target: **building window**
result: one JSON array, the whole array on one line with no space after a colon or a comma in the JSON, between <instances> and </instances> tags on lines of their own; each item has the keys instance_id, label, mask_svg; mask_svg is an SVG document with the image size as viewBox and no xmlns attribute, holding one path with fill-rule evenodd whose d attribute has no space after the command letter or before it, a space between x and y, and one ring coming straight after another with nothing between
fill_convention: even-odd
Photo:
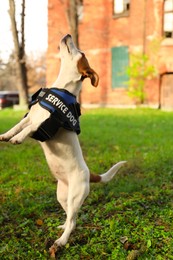
<instances>
[{"instance_id":1,"label":"building window","mask_svg":"<svg viewBox=\"0 0 173 260\"><path fill-rule=\"evenodd\" d=\"M127 87L127 82L129 79L129 77L126 70L129 64L129 56L128 47L126 46L119 46L121 47L116 47L112 48L112 88L116 88Z\"/></svg>"},{"instance_id":2,"label":"building window","mask_svg":"<svg viewBox=\"0 0 173 260\"><path fill-rule=\"evenodd\" d=\"M130 5L130 0L114 0L113 3L113 11L114 17L118 17L125 16L129 15Z\"/></svg>"},{"instance_id":3,"label":"building window","mask_svg":"<svg viewBox=\"0 0 173 260\"><path fill-rule=\"evenodd\" d=\"M163 21L164 21L163 27L164 35L166 38L173 38L173 0L165 0L164 3L164 17Z\"/></svg>"}]
</instances>

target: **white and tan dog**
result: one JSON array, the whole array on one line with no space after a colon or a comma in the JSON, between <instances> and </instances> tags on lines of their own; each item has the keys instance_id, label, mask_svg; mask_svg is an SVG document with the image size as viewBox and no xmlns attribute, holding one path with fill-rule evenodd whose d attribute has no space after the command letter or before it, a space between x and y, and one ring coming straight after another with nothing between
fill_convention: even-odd
<instances>
[{"instance_id":1,"label":"white and tan dog","mask_svg":"<svg viewBox=\"0 0 173 260\"><path fill-rule=\"evenodd\" d=\"M51 256L55 256L57 248L66 244L70 235L76 224L76 216L82 204L89 193L90 187L89 182L106 182L110 181L120 168L126 162L122 161L116 164L107 172L101 175L96 175L90 174L89 170L84 160L78 138L75 132L60 128L56 134L49 140L41 143L46 159L52 173L57 181L57 198L66 213L66 220L64 225L60 226L64 231L60 238L56 240L50 249ZM76 48L70 35L66 35L60 42L60 51L61 65L59 75L52 87L61 89L62 88L68 91L77 97L81 88L81 84L75 84L81 82L84 78L89 77L91 80L91 84L96 87L98 84L99 78L95 71L91 69L87 60L84 54ZM0 141L8 141L14 144L19 144L23 142L27 136L31 136L36 131L43 121L50 117L50 112L40 106L38 102L32 106L26 117L22 119L20 123L19 123L6 133L0 136Z\"/></svg>"}]
</instances>

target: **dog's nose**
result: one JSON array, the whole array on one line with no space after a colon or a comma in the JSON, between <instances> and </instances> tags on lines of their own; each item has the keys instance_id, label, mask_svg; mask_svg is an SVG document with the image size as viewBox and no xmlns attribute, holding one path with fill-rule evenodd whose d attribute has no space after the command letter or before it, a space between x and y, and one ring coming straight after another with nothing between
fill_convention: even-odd
<instances>
[{"instance_id":1,"label":"dog's nose","mask_svg":"<svg viewBox=\"0 0 173 260\"><path fill-rule=\"evenodd\" d=\"M71 39L71 35L69 34L68 33L65 37L69 38L70 37Z\"/></svg>"},{"instance_id":2,"label":"dog's nose","mask_svg":"<svg viewBox=\"0 0 173 260\"><path fill-rule=\"evenodd\" d=\"M65 44L67 43L68 39L71 39L73 37L69 34L66 34L62 39L61 41L66 43Z\"/></svg>"},{"instance_id":3,"label":"dog's nose","mask_svg":"<svg viewBox=\"0 0 173 260\"><path fill-rule=\"evenodd\" d=\"M66 42L68 38L71 38L71 35L70 34L66 34L64 37L64 39Z\"/></svg>"}]
</instances>

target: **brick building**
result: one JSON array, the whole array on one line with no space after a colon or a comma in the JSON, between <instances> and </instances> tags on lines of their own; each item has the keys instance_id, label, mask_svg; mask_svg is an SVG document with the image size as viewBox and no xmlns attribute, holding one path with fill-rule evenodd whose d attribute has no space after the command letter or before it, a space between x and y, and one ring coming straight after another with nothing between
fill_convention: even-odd
<instances>
[{"instance_id":1,"label":"brick building","mask_svg":"<svg viewBox=\"0 0 173 260\"><path fill-rule=\"evenodd\" d=\"M138 51L147 54L155 64L159 73L156 78L148 80L145 87L147 95L146 101L148 105L160 106L164 108L173 108L173 0L92 0L83 0L78 7L79 13L79 45L81 50L85 52L91 66L99 74L100 80L97 90L91 86L89 79L84 81L81 99L83 104L93 104L119 106L126 106L133 105L135 101L128 96L128 87L126 83L128 76L125 69L128 65L130 61L130 54ZM47 81L49 86L55 79L59 70L59 63L57 47L60 39L63 35L70 32L67 15L67 8L68 0L48 0L48 41L47 64Z\"/></svg>"}]
</instances>

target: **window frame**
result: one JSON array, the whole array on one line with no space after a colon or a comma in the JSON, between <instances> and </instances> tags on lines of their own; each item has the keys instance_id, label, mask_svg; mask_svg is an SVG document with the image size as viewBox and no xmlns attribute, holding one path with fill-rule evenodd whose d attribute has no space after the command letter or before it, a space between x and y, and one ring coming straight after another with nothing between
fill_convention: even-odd
<instances>
[{"instance_id":1,"label":"window frame","mask_svg":"<svg viewBox=\"0 0 173 260\"><path fill-rule=\"evenodd\" d=\"M113 17L115 18L126 17L130 15L130 0L113 0ZM124 4L123 11L121 12L115 12L115 9L116 1L118 2L122 1L123 6ZM127 2L129 3L126 3Z\"/></svg>"},{"instance_id":2,"label":"window frame","mask_svg":"<svg viewBox=\"0 0 173 260\"><path fill-rule=\"evenodd\" d=\"M165 16L168 14L172 14L172 24L173 22L173 0L165 0L163 4L163 36L167 39L173 39L173 23L172 26L172 31L166 31L165 28L165 22L166 24L165 20ZM167 1L172 1L172 10L165 10L165 6Z\"/></svg>"},{"instance_id":3,"label":"window frame","mask_svg":"<svg viewBox=\"0 0 173 260\"><path fill-rule=\"evenodd\" d=\"M128 84L127 83L129 80L129 75L128 75L126 70L129 65L130 60L129 53L129 46L125 45L121 45L123 46L113 46L111 49L111 64L112 62L111 69L111 82L112 90L127 88L128 88ZM118 56L118 61L116 58L115 60L115 56L117 58Z\"/></svg>"}]
</instances>

